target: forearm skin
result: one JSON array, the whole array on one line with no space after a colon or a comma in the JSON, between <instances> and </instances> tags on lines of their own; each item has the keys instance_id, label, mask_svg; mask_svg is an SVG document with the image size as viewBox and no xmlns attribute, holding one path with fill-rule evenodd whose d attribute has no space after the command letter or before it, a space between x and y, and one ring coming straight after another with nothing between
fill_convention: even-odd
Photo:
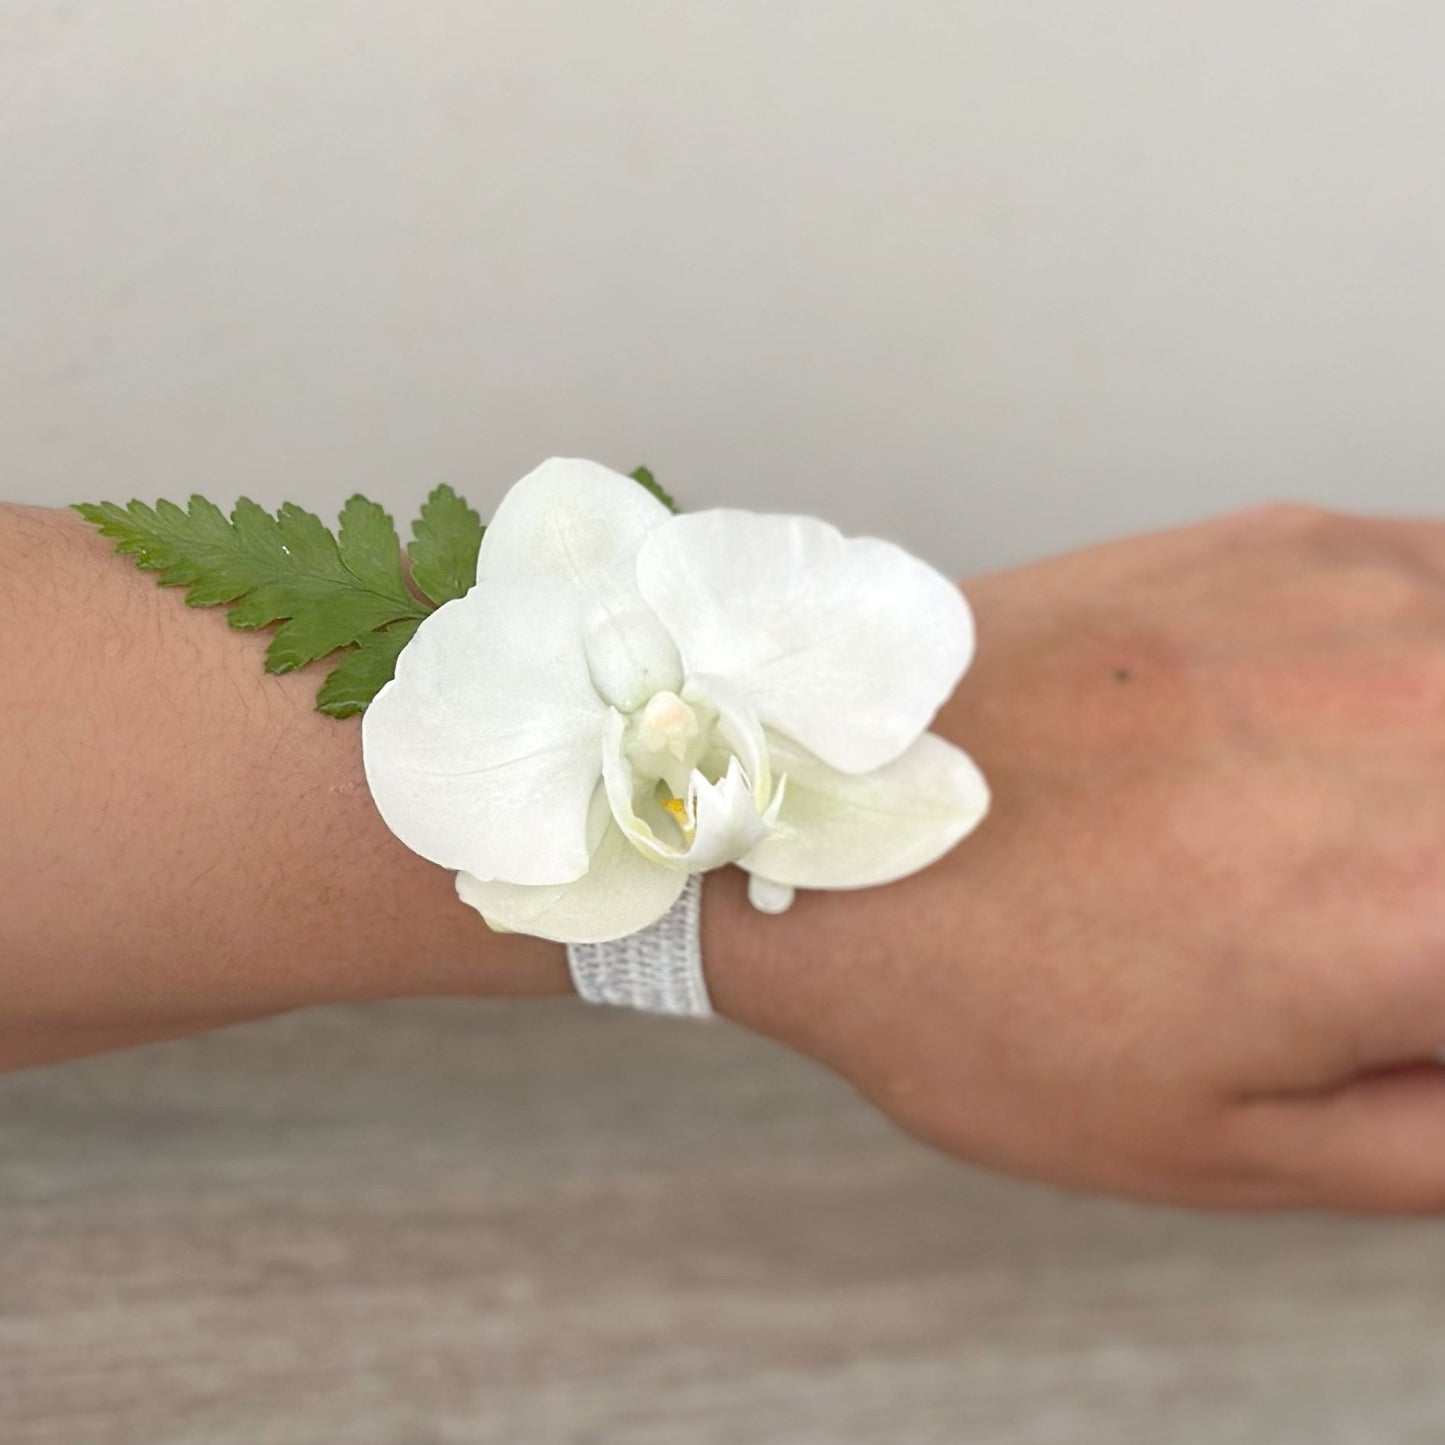
<instances>
[{"instance_id":1,"label":"forearm skin","mask_svg":"<svg viewBox=\"0 0 1445 1445\"><path fill-rule=\"evenodd\" d=\"M231 630L222 609L188 609L181 589L161 588L73 513L0 506L0 948L0 1067L11 1068L181 1034L309 1004L409 994L546 994L568 989L561 947L521 936L495 934L454 895L451 874L411 853L388 832L370 801L362 770L359 719L337 721L314 711L320 666L277 678L262 671L266 635Z\"/></svg>"}]
</instances>

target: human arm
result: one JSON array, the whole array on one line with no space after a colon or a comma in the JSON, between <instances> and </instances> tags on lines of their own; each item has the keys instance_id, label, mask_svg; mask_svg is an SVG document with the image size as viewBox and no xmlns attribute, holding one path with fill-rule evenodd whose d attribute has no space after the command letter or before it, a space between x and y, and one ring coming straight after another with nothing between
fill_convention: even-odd
<instances>
[{"instance_id":1,"label":"human arm","mask_svg":"<svg viewBox=\"0 0 1445 1445\"><path fill-rule=\"evenodd\" d=\"M1280 508L1098 548L968 582L981 636L979 659L935 725L978 759L995 792L992 816L941 863L896 885L852 893L807 893L781 918L750 913L731 869L710 877L704 897L704 952L713 998L724 1013L825 1061L919 1136L990 1166L1077 1186L1199 1204L1435 1208L1445 1202L1445 1095L1429 1055L1445 1037L1445 598L1441 528ZM361 778L358 729L313 712L314 676L262 674L259 642L158 588L68 514L0 508L0 663L9 682L0 717L0 1060L11 1067L189 1031L311 1003L409 994L565 992L561 948L489 929L453 896L450 875L406 852L377 819Z\"/></svg>"},{"instance_id":2,"label":"human arm","mask_svg":"<svg viewBox=\"0 0 1445 1445\"><path fill-rule=\"evenodd\" d=\"M978 759L994 793L990 817L940 864L889 888L834 895L804 894L781 919L741 915L709 956L724 1009L838 1069L903 1126L944 1150L1010 1173L1155 1200L1219 1207L1325 1207L1416 1212L1445 1209L1445 1073L1434 1057L1445 1040L1445 523L1365 518L1285 505L1116 542L967 582L981 638L977 660L935 725Z\"/></svg>"},{"instance_id":3,"label":"human arm","mask_svg":"<svg viewBox=\"0 0 1445 1445\"><path fill-rule=\"evenodd\" d=\"M560 948L527 937L495 934L454 896L450 875L410 853L387 831L371 803L362 772L358 720L335 721L315 712L316 667L279 677L262 672L265 636L229 629L222 611L187 609L179 590L158 588L72 512L0 506L0 834L0 1066L10 1068L173 1036L310 1004L402 994L563 992L568 986Z\"/></svg>"}]
</instances>

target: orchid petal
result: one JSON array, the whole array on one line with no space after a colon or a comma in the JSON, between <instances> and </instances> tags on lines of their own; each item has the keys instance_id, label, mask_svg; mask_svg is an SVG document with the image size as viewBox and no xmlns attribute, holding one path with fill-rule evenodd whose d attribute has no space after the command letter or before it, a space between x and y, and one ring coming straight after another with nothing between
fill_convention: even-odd
<instances>
[{"instance_id":1,"label":"orchid petal","mask_svg":"<svg viewBox=\"0 0 1445 1445\"><path fill-rule=\"evenodd\" d=\"M485 531L478 557L477 579L554 577L588 587L616 580L632 590L632 565L646 534L671 519L668 509L632 478L585 459L550 458L509 488Z\"/></svg>"},{"instance_id":2,"label":"orchid petal","mask_svg":"<svg viewBox=\"0 0 1445 1445\"><path fill-rule=\"evenodd\" d=\"M492 577L427 617L399 656L395 677L381 689L362 717L363 760L371 794L388 827L411 849L431 861L485 878L532 885L565 883L588 871L587 816L601 770L601 737L607 710L589 680L574 591L555 579L506 580Z\"/></svg>"},{"instance_id":3,"label":"orchid petal","mask_svg":"<svg viewBox=\"0 0 1445 1445\"><path fill-rule=\"evenodd\" d=\"M939 858L982 821L989 806L989 788L973 761L961 750L935 734L925 733L898 759L873 772L861 775L841 773L781 738L770 738L774 767L787 778L787 795L772 832L740 860L743 868L772 883L819 889L857 888L889 882L915 872Z\"/></svg>"},{"instance_id":4,"label":"orchid petal","mask_svg":"<svg viewBox=\"0 0 1445 1445\"><path fill-rule=\"evenodd\" d=\"M712 673L730 680L750 701L762 721L845 773L867 773L898 757L918 737L953 690L972 657L974 634L971 611L958 588L930 566L893 544L873 538L850 539L818 519L720 509L674 517L646 534L637 557L638 588L679 646L685 673Z\"/></svg>"},{"instance_id":5,"label":"orchid petal","mask_svg":"<svg viewBox=\"0 0 1445 1445\"><path fill-rule=\"evenodd\" d=\"M553 577L573 586L582 602L581 623L594 684L606 700L630 712L655 691L680 687L682 676L676 646L637 590L634 559L645 537L672 516L668 509L633 479L588 460L552 458L536 468L507 492L485 532L478 557L477 579Z\"/></svg>"},{"instance_id":6,"label":"orchid petal","mask_svg":"<svg viewBox=\"0 0 1445 1445\"><path fill-rule=\"evenodd\" d=\"M608 824L586 874L570 883L550 886L530 886L484 881L459 871L455 883L459 897L480 912L492 927L564 942L593 943L622 937L646 927L664 915L679 896L687 881L687 872L664 868L642 856L614 823Z\"/></svg>"}]
</instances>

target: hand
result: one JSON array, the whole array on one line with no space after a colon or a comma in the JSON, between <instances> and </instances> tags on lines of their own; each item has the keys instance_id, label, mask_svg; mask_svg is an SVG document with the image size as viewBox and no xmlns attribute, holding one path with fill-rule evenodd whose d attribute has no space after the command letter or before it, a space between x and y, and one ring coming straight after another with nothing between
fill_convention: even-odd
<instances>
[{"instance_id":1,"label":"hand","mask_svg":"<svg viewBox=\"0 0 1445 1445\"><path fill-rule=\"evenodd\" d=\"M1433 1059L1445 1040L1445 523L1374 520L1283 506L1099 547L966 583L979 622L979 658L935 726L974 755L994 788L992 815L942 863L890 887L845 894L801 894L792 912L775 919L747 911L737 875L717 875L705 896L705 958L720 1009L832 1065L908 1130L945 1150L991 1167L1071 1186L1201 1206L1423 1211L1445 1207L1445 1071Z\"/></svg>"}]
</instances>

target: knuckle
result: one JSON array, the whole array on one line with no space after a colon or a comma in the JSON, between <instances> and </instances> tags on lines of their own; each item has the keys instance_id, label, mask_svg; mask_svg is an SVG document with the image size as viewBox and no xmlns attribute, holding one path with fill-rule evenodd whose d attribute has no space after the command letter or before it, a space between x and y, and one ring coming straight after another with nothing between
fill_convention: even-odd
<instances>
[{"instance_id":1,"label":"knuckle","mask_svg":"<svg viewBox=\"0 0 1445 1445\"><path fill-rule=\"evenodd\" d=\"M1301 600L1306 600L1323 615L1344 624L1404 624L1424 632L1438 630L1445 617L1445 592L1438 574L1369 517L1295 504L1262 509L1255 523L1257 540L1267 549L1283 549L1292 557L1291 570L1299 572L1292 585Z\"/></svg>"},{"instance_id":2,"label":"knuckle","mask_svg":"<svg viewBox=\"0 0 1445 1445\"><path fill-rule=\"evenodd\" d=\"M1262 1161L1255 1160L1234 1138L1228 1109L1220 1106L1186 1105L1181 1100L1170 1118L1150 1133L1136 1136L1130 1162L1137 1171L1163 1181L1193 1197L1203 1197L1222 1188L1231 1188L1252 1182L1270 1172Z\"/></svg>"},{"instance_id":3,"label":"knuckle","mask_svg":"<svg viewBox=\"0 0 1445 1445\"><path fill-rule=\"evenodd\" d=\"M1268 537L1286 536L1296 538L1327 537L1347 532L1358 519L1349 514L1335 511L1316 504L1296 501L1276 501L1252 508L1240 514L1241 519L1251 530Z\"/></svg>"},{"instance_id":4,"label":"knuckle","mask_svg":"<svg viewBox=\"0 0 1445 1445\"><path fill-rule=\"evenodd\" d=\"M1318 616L1334 630L1340 646L1368 644L1369 651L1356 654L1372 681L1391 687L1425 692L1428 702L1445 674L1445 594L1405 574L1372 567L1353 569L1319 599Z\"/></svg>"},{"instance_id":5,"label":"knuckle","mask_svg":"<svg viewBox=\"0 0 1445 1445\"><path fill-rule=\"evenodd\" d=\"M1372 558L1350 567L1347 572L1346 602L1356 615L1363 614L1371 618L1427 623L1438 620L1445 611L1445 594L1417 569L1389 554ZM1432 649L1420 649L1421 660L1434 656Z\"/></svg>"},{"instance_id":6,"label":"knuckle","mask_svg":"<svg viewBox=\"0 0 1445 1445\"><path fill-rule=\"evenodd\" d=\"M1240 518L1246 535L1264 549L1285 549L1291 554L1312 558L1322 576L1342 566L1351 571L1358 569L1363 576L1394 574L1402 578L1424 574L1416 556L1400 546L1391 532L1381 527L1379 519L1366 514L1333 509L1310 503L1276 502L1247 511Z\"/></svg>"},{"instance_id":7,"label":"knuckle","mask_svg":"<svg viewBox=\"0 0 1445 1445\"><path fill-rule=\"evenodd\" d=\"M1324 1187L1325 1203L1331 1208L1350 1213L1412 1217L1429 1217L1445 1214L1445 1177L1380 1177L1354 1177Z\"/></svg>"},{"instance_id":8,"label":"knuckle","mask_svg":"<svg viewBox=\"0 0 1445 1445\"><path fill-rule=\"evenodd\" d=\"M1188 1176L1201 1185L1216 1184L1241 1185L1277 1180L1278 1174L1274 1161L1243 1146L1230 1127L1230 1121L1226 1112L1212 1123L1192 1152L1187 1166Z\"/></svg>"},{"instance_id":9,"label":"knuckle","mask_svg":"<svg viewBox=\"0 0 1445 1445\"><path fill-rule=\"evenodd\" d=\"M1429 1156L1381 1158L1380 1153L1366 1149L1345 1150L1314 1135L1300 1136L1301 1104L1257 1099L1234 1110L1232 1153L1236 1178L1271 1187L1286 1207L1365 1216L1432 1216L1445 1214L1445 1165L1436 1165Z\"/></svg>"},{"instance_id":10,"label":"knuckle","mask_svg":"<svg viewBox=\"0 0 1445 1445\"><path fill-rule=\"evenodd\" d=\"M1306 1178L1286 1133L1282 1132L1279 1106L1268 1098L1251 1097L1246 1099L1234 1099L1221 1110L1216 1131L1218 1157L1221 1166L1234 1182L1269 1187L1300 1199L1305 1204L1319 1195L1318 1181Z\"/></svg>"}]
</instances>

